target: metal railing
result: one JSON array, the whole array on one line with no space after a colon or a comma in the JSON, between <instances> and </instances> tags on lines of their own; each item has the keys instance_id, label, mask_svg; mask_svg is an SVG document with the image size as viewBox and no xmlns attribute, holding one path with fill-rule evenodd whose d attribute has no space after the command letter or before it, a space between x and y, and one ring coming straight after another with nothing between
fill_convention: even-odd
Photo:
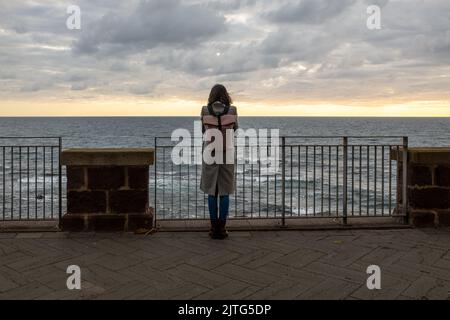
<instances>
[{"instance_id":1,"label":"metal railing","mask_svg":"<svg viewBox=\"0 0 450 320\"><path fill-rule=\"evenodd\" d=\"M403 192L403 199L406 199L406 187L397 191L397 162L390 159L391 150L395 150L406 159L408 144L408 137L326 137L304 136L283 136L277 143L279 150L273 154L280 169L273 173L265 167L269 164L249 156L260 152L262 148L267 148L267 154L271 153L271 145L257 145L253 144L244 146L245 160L240 162L236 154L235 175L236 190L231 196L230 219L279 218L285 226L287 218L340 218L345 225L348 217L381 217L402 216L407 222L406 206L399 207L397 200L397 192ZM157 220L198 219L208 219L207 196L200 189L201 162L196 162L196 149L203 146L193 145L189 156L193 163L175 165L171 158L171 153L175 143L170 141L170 137L157 137L155 141L155 164L151 187L154 194L153 204ZM406 166L403 166L403 176L406 180Z\"/></svg>"},{"instance_id":2,"label":"metal railing","mask_svg":"<svg viewBox=\"0 0 450 320\"><path fill-rule=\"evenodd\" d=\"M52 220L60 218L62 213L62 169L60 161L60 155L62 147L62 137L0 137L0 221L33 220Z\"/></svg>"}]
</instances>

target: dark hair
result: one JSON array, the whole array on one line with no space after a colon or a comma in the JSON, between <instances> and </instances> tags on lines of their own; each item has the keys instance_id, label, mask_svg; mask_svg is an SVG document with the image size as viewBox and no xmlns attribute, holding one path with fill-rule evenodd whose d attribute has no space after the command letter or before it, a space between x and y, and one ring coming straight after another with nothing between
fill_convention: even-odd
<instances>
[{"instance_id":1,"label":"dark hair","mask_svg":"<svg viewBox=\"0 0 450 320\"><path fill-rule=\"evenodd\" d=\"M232 100L228 93L226 87L220 84L217 84L212 87L209 97L208 101L208 105L210 105L217 101L219 101L228 106L232 105Z\"/></svg>"}]
</instances>

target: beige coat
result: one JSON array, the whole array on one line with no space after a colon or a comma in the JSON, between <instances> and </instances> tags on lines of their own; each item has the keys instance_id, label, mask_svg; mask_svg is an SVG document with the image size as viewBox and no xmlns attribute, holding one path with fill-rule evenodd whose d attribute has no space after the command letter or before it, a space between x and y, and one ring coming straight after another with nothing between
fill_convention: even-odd
<instances>
[{"instance_id":1,"label":"beige coat","mask_svg":"<svg viewBox=\"0 0 450 320\"><path fill-rule=\"evenodd\" d=\"M208 164L203 161L202 164L202 169L200 189L209 195L228 195L234 193L235 187L235 168L234 164L226 164L224 159L224 164ZM214 111L219 112L223 111L225 106L219 102L214 102L213 107ZM232 114L237 115L237 108L231 105L227 114ZM208 107L204 106L201 112L201 116L209 115ZM234 129L237 130L237 122ZM205 130L204 126L202 130ZM229 150L224 152L230 152ZM225 153L224 157L226 157Z\"/></svg>"}]
</instances>

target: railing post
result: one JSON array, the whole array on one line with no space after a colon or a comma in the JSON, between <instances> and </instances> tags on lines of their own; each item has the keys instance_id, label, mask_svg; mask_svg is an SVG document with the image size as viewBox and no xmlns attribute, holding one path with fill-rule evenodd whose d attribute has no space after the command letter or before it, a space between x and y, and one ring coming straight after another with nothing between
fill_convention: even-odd
<instances>
[{"instance_id":1,"label":"railing post","mask_svg":"<svg viewBox=\"0 0 450 320\"><path fill-rule=\"evenodd\" d=\"M58 139L59 145L58 150L59 148L58 161L58 204L59 210L58 215L59 213L58 223L59 227L61 225L62 211L62 165L61 161L62 145L62 139L60 136Z\"/></svg>"},{"instance_id":2,"label":"railing post","mask_svg":"<svg viewBox=\"0 0 450 320\"><path fill-rule=\"evenodd\" d=\"M285 174L286 165L285 160L286 162L285 147L285 136L281 137L281 141L282 155L281 154L282 162L282 227L286 227L285 218L285 211L286 193L285 195L286 179Z\"/></svg>"},{"instance_id":3,"label":"railing post","mask_svg":"<svg viewBox=\"0 0 450 320\"><path fill-rule=\"evenodd\" d=\"M347 223L347 176L348 156L348 137L343 137L343 224L346 225Z\"/></svg>"},{"instance_id":4,"label":"railing post","mask_svg":"<svg viewBox=\"0 0 450 320\"><path fill-rule=\"evenodd\" d=\"M409 223L409 217L407 192L408 184L407 186L408 180L407 181L408 163L408 137L403 137L403 146L402 150L403 155L402 166L402 193L403 207L404 223L407 224Z\"/></svg>"},{"instance_id":5,"label":"railing post","mask_svg":"<svg viewBox=\"0 0 450 320\"><path fill-rule=\"evenodd\" d=\"M157 137L155 137L154 140L154 187L154 205L153 214L154 212L153 227L156 228L157 228L157 155L158 157L157 150Z\"/></svg>"}]
</instances>

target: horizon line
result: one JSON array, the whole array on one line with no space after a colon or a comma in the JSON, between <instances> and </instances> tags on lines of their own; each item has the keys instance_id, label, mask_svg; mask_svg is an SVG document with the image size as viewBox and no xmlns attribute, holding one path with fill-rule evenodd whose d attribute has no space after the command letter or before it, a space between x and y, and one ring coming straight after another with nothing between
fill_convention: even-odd
<instances>
[{"instance_id":1,"label":"horizon line","mask_svg":"<svg viewBox=\"0 0 450 320\"><path fill-rule=\"evenodd\" d=\"M261 118L265 117L282 118L442 118L440 119L450 118L450 116L429 115L431 116L417 115L404 116L402 115L388 115L390 116L382 115L368 115L366 116L356 115L355 116L349 115L284 115L239 115L238 118ZM78 115L18 115L4 116L0 115L0 119L5 118L195 118L200 116L195 115L189 116L191 115L88 115L84 116Z\"/></svg>"}]
</instances>

